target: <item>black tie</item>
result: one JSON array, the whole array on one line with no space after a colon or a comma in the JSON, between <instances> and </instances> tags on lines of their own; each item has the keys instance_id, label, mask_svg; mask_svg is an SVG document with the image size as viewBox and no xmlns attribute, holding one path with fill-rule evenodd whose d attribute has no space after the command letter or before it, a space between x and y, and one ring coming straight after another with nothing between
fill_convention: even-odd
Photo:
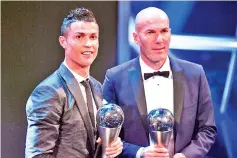
<instances>
[{"instance_id":1,"label":"black tie","mask_svg":"<svg viewBox=\"0 0 237 158\"><path fill-rule=\"evenodd\" d=\"M93 103L91 89L90 84L88 79L81 82L81 83L85 88L86 93L87 105L91 121L94 128L95 128L95 120L94 116Z\"/></svg>"},{"instance_id":2,"label":"black tie","mask_svg":"<svg viewBox=\"0 0 237 158\"><path fill-rule=\"evenodd\" d=\"M144 73L144 79L146 80L151 77L156 75L161 76L168 78L169 76L169 71L156 71L158 72L148 73Z\"/></svg>"}]
</instances>

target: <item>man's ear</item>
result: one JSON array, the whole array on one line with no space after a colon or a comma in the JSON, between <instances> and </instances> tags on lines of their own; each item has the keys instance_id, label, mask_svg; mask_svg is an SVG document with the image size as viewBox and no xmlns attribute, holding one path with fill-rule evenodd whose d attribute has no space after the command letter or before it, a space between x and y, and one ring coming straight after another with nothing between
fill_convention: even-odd
<instances>
[{"instance_id":1,"label":"man's ear","mask_svg":"<svg viewBox=\"0 0 237 158\"><path fill-rule=\"evenodd\" d=\"M65 50L67 46L67 42L65 37L63 36L59 36L59 42L61 46L62 46Z\"/></svg>"},{"instance_id":2,"label":"man's ear","mask_svg":"<svg viewBox=\"0 0 237 158\"><path fill-rule=\"evenodd\" d=\"M137 45L140 45L140 41L137 33L135 32L134 31L133 36L134 40Z\"/></svg>"}]
</instances>

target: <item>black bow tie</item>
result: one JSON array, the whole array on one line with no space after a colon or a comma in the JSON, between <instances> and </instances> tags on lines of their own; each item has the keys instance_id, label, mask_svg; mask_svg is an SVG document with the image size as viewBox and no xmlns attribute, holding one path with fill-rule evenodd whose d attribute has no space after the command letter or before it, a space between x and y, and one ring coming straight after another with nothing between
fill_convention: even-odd
<instances>
[{"instance_id":1,"label":"black bow tie","mask_svg":"<svg viewBox=\"0 0 237 158\"><path fill-rule=\"evenodd\" d=\"M144 73L144 79L147 80L147 79L156 75L161 76L168 78L169 76L169 71L156 71L158 72L148 73Z\"/></svg>"}]
</instances>

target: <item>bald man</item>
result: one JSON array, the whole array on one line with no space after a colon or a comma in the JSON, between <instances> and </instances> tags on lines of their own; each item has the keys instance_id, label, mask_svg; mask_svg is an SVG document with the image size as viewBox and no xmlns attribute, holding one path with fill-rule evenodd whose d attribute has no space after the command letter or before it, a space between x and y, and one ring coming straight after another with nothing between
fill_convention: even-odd
<instances>
[{"instance_id":1,"label":"bald man","mask_svg":"<svg viewBox=\"0 0 237 158\"><path fill-rule=\"evenodd\" d=\"M195 158L203 158L210 149L215 140L216 134L216 128L214 120L214 116L213 105L207 80L202 66L197 64L171 57L168 55L171 36L171 30L169 24L169 18L165 12L155 7L149 7L139 12L136 17L136 29L133 35L135 42L140 48L140 56L113 68L107 70L103 86L104 99L120 106L123 110L125 115L125 120L120 135L123 141L124 147L120 157L154 157ZM175 123L172 136L168 148L159 148L152 145L149 139L149 132L146 120L148 113L155 108L165 108L171 111L174 115L175 119ZM163 73L153 73L159 71Z\"/></svg>"}]
</instances>

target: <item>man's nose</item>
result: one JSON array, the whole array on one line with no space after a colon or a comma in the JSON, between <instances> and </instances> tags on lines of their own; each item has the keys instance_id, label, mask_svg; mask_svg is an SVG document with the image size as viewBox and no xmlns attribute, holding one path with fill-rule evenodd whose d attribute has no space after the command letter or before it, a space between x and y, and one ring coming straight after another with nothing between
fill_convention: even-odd
<instances>
[{"instance_id":1,"label":"man's nose","mask_svg":"<svg viewBox=\"0 0 237 158\"><path fill-rule=\"evenodd\" d=\"M156 40L157 43L162 42L163 38L161 34L158 34Z\"/></svg>"},{"instance_id":2,"label":"man's nose","mask_svg":"<svg viewBox=\"0 0 237 158\"><path fill-rule=\"evenodd\" d=\"M92 45L92 40L88 39L86 39L85 42L85 46L87 47L91 47Z\"/></svg>"}]
</instances>

